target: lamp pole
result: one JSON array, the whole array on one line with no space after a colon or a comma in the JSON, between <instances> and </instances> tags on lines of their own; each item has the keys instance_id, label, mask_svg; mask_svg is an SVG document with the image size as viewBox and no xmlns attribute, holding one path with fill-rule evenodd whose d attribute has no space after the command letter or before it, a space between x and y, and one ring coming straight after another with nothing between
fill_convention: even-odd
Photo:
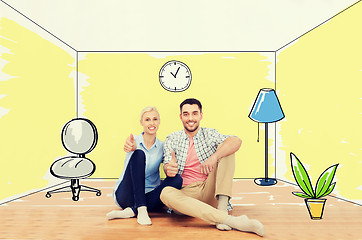
<instances>
[{"instance_id":1,"label":"lamp pole","mask_svg":"<svg viewBox=\"0 0 362 240\"><path fill-rule=\"evenodd\" d=\"M265 181L268 182L268 123L265 123Z\"/></svg>"}]
</instances>

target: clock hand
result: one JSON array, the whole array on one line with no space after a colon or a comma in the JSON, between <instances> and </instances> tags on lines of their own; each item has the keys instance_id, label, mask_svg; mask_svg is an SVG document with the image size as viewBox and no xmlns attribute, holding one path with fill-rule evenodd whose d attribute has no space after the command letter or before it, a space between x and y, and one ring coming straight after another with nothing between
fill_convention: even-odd
<instances>
[{"instance_id":1,"label":"clock hand","mask_svg":"<svg viewBox=\"0 0 362 240\"><path fill-rule=\"evenodd\" d=\"M178 68L175 74L174 74L171 72L170 72L175 79L177 75L180 68L179 66Z\"/></svg>"},{"instance_id":2,"label":"clock hand","mask_svg":"<svg viewBox=\"0 0 362 240\"><path fill-rule=\"evenodd\" d=\"M180 68L179 66L174 76L176 78L178 72Z\"/></svg>"}]
</instances>

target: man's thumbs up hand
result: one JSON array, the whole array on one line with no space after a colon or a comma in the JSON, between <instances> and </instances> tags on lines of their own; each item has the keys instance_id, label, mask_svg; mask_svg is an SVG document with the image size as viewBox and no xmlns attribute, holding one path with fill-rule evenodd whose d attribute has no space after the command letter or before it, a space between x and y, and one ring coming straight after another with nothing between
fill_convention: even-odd
<instances>
[{"instance_id":1,"label":"man's thumbs up hand","mask_svg":"<svg viewBox=\"0 0 362 240\"><path fill-rule=\"evenodd\" d=\"M164 170L166 174L168 177L172 177L176 176L176 175L178 171L178 167L177 160L175 154L175 153L172 149L171 152L171 157L172 155L170 162L164 165Z\"/></svg>"},{"instance_id":2,"label":"man's thumbs up hand","mask_svg":"<svg viewBox=\"0 0 362 240\"><path fill-rule=\"evenodd\" d=\"M175 163L177 164L177 160L175 155L175 151L171 150L171 155L172 157L170 162Z\"/></svg>"}]
</instances>

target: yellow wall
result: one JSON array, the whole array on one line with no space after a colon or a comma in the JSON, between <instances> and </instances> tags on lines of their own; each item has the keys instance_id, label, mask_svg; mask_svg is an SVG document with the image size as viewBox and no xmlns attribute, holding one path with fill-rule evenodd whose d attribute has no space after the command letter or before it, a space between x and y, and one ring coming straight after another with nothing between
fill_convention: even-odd
<instances>
[{"instance_id":1,"label":"yellow wall","mask_svg":"<svg viewBox=\"0 0 362 240\"><path fill-rule=\"evenodd\" d=\"M54 159L65 154L60 139L60 132L64 123L75 116L75 102L74 79L70 77L74 67L74 58L61 48L39 36L36 32L30 30L13 21L3 17L0 21L0 60L1 65L0 90L1 97L0 104L1 115L0 122L0 199L26 192L32 189L43 188L49 183L44 178Z\"/></svg>"},{"instance_id":2,"label":"yellow wall","mask_svg":"<svg viewBox=\"0 0 362 240\"><path fill-rule=\"evenodd\" d=\"M236 154L237 161L235 178L263 176L264 151L263 143L257 143L257 124L248 118L250 108L260 88L274 86L273 76L269 76L269 67L274 64L270 59L259 53L201 53L197 54L185 53L180 54L170 53L88 53L80 57L85 59L79 62L79 70L87 82L82 89L81 95L85 111L84 115L95 123L99 132L99 141L97 146L90 156L96 163L97 169L93 176L102 177L118 177L122 171L125 154L122 149L125 139L130 133L139 134L142 130L139 121L139 114L143 107L153 105L159 109L161 116L161 125L157 136L163 141L171 132L183 129L179 117L179 105L185 98L192 97L198 98L202 102L204 115L201 125L218 129L221 133L237 135L243 140L242 149ZM189 89L180 93L174 93L164 90L159 83L158 77L159 71L163 64L170 60L178 60L184 62L190 67L193 79Z\"/></svg>"},{"instance_id":3,"label":"yellow wall","mask_svg":"<svg viewBox=\"0 0 362 240\"><path fill-rule=\"evenodd\" d=\"M280 123L280 136L281 140L277 176L294 182L291 171L289 153L294 152L302 162L309 166L314 185L319 175L328 167L336 163L340 163L336 176L337 184L333 193L347 199L362 202L362 182L360 178L362 171L362 156L361 152L362 140L361 134L362 130L362 103L361 99L362 79L362 34L360 30L362 21L362 4L359 3L301 38L294 44L282 50L278 55L277 68L277 83L279 91L279 97L286 116L285 121Z\"/></svg>"}]
</instances>

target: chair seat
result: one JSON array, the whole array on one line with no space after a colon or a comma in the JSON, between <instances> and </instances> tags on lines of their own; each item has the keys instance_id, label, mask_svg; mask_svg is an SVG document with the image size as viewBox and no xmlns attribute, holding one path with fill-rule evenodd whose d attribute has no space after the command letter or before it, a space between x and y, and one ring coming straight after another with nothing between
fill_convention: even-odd
<instances>
[{"instance_id":1,"label":"chair seat","mask_svg":"<svg viewBox=\"0 0 362 240\"><path fill-rule=\"evenodd\" d=\"M66 157L56 160L52 165L50 169L51 174L55 176L56 177L64 179L73 179L86 178L93 174L95 170L95 165L89 158L70 156L72 157Z\"/></svg>"}]
</instances>

